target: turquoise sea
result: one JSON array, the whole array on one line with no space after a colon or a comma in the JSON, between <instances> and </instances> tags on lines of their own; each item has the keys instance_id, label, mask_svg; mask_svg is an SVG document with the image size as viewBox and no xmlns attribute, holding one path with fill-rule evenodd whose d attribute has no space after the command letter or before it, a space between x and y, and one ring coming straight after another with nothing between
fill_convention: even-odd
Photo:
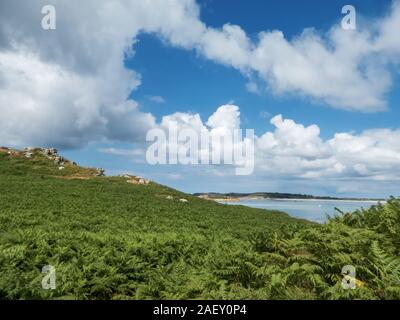
<instances>
[{"instance_id":1,"label":"turquoise sea","mask_svg":"<svg viewBox=\"0 0 400 320\"><path fill-rule=\"evenodd\" d=\"M260 200L243 200L238 203L231 203L236 204L245 205L250 207L274 210L279 210L285 212L294 217L310 220L315 222L322 223L326 221L328 215L340 214L334 209L337 208L344 212L352 212L361 208L367 208L379 203L374 201L361 201L339 200L292 200L294 199L287 200L264 199Z\"/></svg>"}]
</instances>

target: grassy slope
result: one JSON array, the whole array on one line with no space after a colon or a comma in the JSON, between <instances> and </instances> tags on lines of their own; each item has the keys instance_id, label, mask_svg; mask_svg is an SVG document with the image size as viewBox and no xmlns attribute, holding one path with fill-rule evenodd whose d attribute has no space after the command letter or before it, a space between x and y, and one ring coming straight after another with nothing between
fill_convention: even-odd
<instances>
[{"instance_id":1,"label":"grassy slope","mask_svg":"<svg viewBox=\"0 0 400 320\"><path fill-rule=\"evenodd\" d=\"M0 298L11 299L53 298L60 299L198 299L400 299L400 199L390 199L387 204L333 218L323 226L291 218L286 214L237 206L227 206L199 199L153 183L146 185L128 184L124 178L93 177L95 170L81 168L70 164L62 171L45 157L39 156L29 159L0 152ZM56 268L57 288L49 291L41 289L42 267L49 264ZM346 264L356 267L355 289L343 289L341 271ZM187 199L188 203L179 202L181 198Z\"/></svg>"},{"instance_id":2,"label":"grassy slope","mask_svg":"<svg viewBox=\"0 0 400 320\"><path fill-rule=\"evenodd\" d=\"M223 270L258 258L252 252L252 237L259 232L280 231L288 227L297 229L309 223L291 218L284 213L270 212L238 206L227 206L196 198L153 183L145 186L128 184L124 178L90 177L93 171L70 165L63 171L43 156L36 156L32 159L0 153L0 270L0 297L13 298L44 298L48 297L81 298L187 298L256 297L254 292L245 288L246 284L240 279L224 280ZM57 274L57 289L50 292L41 289L41 268L48 264L55 266ZM179 202L180 198L188 199L188 203ZM82 179L66 179L73 175ZM173 201L166 198L172 195Z\"/></svg>"}]
</instances>

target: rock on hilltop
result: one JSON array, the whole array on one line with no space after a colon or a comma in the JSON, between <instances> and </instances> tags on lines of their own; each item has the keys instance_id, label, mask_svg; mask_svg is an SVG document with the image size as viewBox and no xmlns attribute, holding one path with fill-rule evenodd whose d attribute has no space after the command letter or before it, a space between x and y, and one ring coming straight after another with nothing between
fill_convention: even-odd
<instances>
[{"instance_id":1,"label":"rock on hilltop","mask_svg":"<svg viewBox=\"0 0 400 320\"><path fill-rule=\"evenodd\" d=\"M0 153L6 154L15 164L20 166L24 163L24 159L32 161L32 168L35 173L35 169L39 173L53 173L57 170L60 173L56 175L66 176L70 174L73 177L99 177L104 176L105 170L100 168L85 168L78 166L76 162L71 161L59 155L57 149L53 148L28 147L23 150L20 150L7 147L0 147Z\"/></svg>"},{"instance_id":2,"label":"rock on hilltop","mask_svg":"<svg viewBox=\"0 0 400 320\"><path fill-rule=\"evenodd\" d=\"M49 175L67 179L87 179L95 177L105 177L105 170L101 168L85 168L80 166L75 162L69 160L59 154L57 149L52 148L29 147L22 150L19 150L7 147L0 147L0 154L12 162L11 168L28 167L29 171L33 174ZM149 185L151 181L142 177L128 174L125 174L118 177L126 179L126 182L132 184L145 185Z\"/></svg>"}]
</instances>

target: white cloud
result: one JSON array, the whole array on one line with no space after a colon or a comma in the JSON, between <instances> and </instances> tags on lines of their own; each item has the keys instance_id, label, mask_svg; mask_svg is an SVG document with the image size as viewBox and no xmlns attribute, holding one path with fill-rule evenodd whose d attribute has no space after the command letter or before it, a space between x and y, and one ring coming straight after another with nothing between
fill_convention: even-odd
<instances>
[{"instance_id":1,"label":"white cloud","mask_svg":"<svg viewBox=\"0 0 400 320\"><path fill-rule=\"evenodd\" d=\"M224 64L229 65L244 71L248 66L252 53L252 44L243 30L238 26L229 24L225 24L221 30L210 28L205 29L201 38L198 40L197 47L207 58L212 59Z\"/></svg>"},{"instance_id":2,"label":"white cloud","mask_svg":"<svg viewBox=\"0 0 400 320\"><path fill-rule=\"evenodd\" d=\"M272 118L271 123L277 128L272 132L267 132L258 138L256 152L258 167L260 171L274 175L313 179L327 179L366 178L372 180L400 180L400 130L380 129L363 131L359 134L349 133L336 133L332 139L326 140L320 139L320 130L318 126L314 125L306 127L291 120L284 119L279 115Z\"/></svg>"},{"instance_id":3,"label":"white cloud","mask_svg":"<svg viewBox=\"0 0 400 320\"><path fill-rule=\"evenodd\" d=\"M255 94L259 95L260 94L260 90L258 86L258 84L253 81L251 81L247 83L246 86L247 91L248 91Z\"/></svg>"},{"instance_id":4,"label":"white cloud","mask_svg":"<svg viewBox=\"0 0 400 320\"><path fill-rule=\"evenodd\" d=\"M240 170L244 168L251 174L254 162L253 153L249 154L251 145L247 139L248 137L244 131L242 136L235 136L235 130L240 128L240 115L239 106L228 104L221 106L210 116L206 122L203 122L199 114L181 113L181 112L168 115L163 117L159 127L163 132L166 139L165 143L157 141L158 150L162 150L164 152L168 150L177 150L178 154L178 159L185 159L189 156L192 164L209 164L211 163L216 165L233 164L230 169ZM249 157L243 157L244 152Z\"/></svg>"},{"instance_id":5,"label":"white cloud","mask_svg":"<svg viewBox=\"0 0 400 320\"><path fill-rule=\"evenodd\" d=\"M294 179L335 180L358 179L381 181L400 181L400 129L396 130L384 129L366 130L358 134L354 133L337 133L330 139L323 140L320 135L320 128L316 125L305 126L289 119L284 119L280 114L269 120L276 129L264 133L256 137L255 152L256 165L255 170L255 177L267 177L271 179L278 179L287 178ZM193 129L200 134L202 132L211 136L215 134L228 134L234 129L240 129L240 112L239 107L232 105L223 105L216 110L204 124L199 114L177 113L163 117L160 127L167 131L171 122L177 123L178 131L185 129ZM233 174L232 168L227 166L213 168L213 174L228 176ZM224 146L218 144L212 147L222 150ZM238 148L242 146L235 145L231 148Z\"/></svg>"},{"instance_id":6,"label":"white cloud","mask_svg":"<svg viewBox=\"0 0 400 320\"><path fill-rule=\"evenodd\" d=\"M134 141L143 137L143 132L152 127L155 123L154 117L150 114L139 112L136 102L124 100L125 94L138 85L135 74L121 68L113 71L119 74L120 82L107 81L92 75L84 75L76 73L58 64L46 63L39 60L38 56L23 50L16 52L6 51L0 52L0 72L3 77L4 85L0 87L1 139L2 144L23 145L60 145L66 147L73 147L81 145L87 141L100 139L105 136L111 139L118 139Z\"/></svg>"},{"instance_id":7,"label":"white cloud","mask_svg":"<svg viewBox=\"0 0 400 320\"><path fill-rule=\"evenodd\" d=\"M400 42L397 32L400 26L400 1L394 1L390 13L381 19L373 20L369 19L355 31L344 30L337 24L324 34L311 29L306 29L297 37L290 40L286 38L282 32L277 30L259 33L258 41L252 42L240 27L227 24L220 30L208 28L198 46L199 50L208 58L235 67L251 78L253 73L266 82L268 88L277 94L295 93L320 101L337 108L367 112L381 111L387 108L385 97L391 87L391 66L400 65ZM255 83L251 82L246 87L252 91L256 91Z\"/></svg>"},{"instance_id":8,"label":"white cloud","mask_svg":"<svg viewBox=\"0 0 400 320\"><path fill-rule=\"evenodd\" d=\"M324 156L327 152L326 148L319 136L320 130L318 126L314 125L305 128L302 124L297 124L292 120L284 120L280 114L271 119L271 123L276 127L275 133L268 132L261 136L258 141L258 146L260 151L271 154L272 153L275 155L290 156L294 155L301 156L305 158L310 157L319 157Z\"/></svg>"},{"instance_id":9,"label":"white cloud","mask_svg":"<svg viewBox=\"0 0 400 320\"><path fill-rule=\"evenodd\" d=\"M217 129L222 128L230 130L239 129L240 127L240 114L239 107L234 105L228 104L230 105L225 105L221 106L217 109L215 113L210 116L207 122L208 126L213 129Z\"/></svg>"},{"instance_id":10,"label":"white cloud","mask_svg":"<svg viewBox=\"0 0 400 320\"><path fill-rule=\"evenodd\" d=\"M161 33L177 45L188 46L192 44L191 38L197 25L203 26L197 19L198 11L195 1L161 0L150 1L142 0L103 2L89 0L76 4L66 1L45 1L37 0L26 2L9 0L0 2L0 144L17 146L36 145L49 145L61 147L79 147L91 141L110 140L143 141L147 130L155 126L155 119L151 114L140 111L136 102L128 99L130 93L140 85L140 75L124 67L124 56L133 54L132 46L139 32L154 32ZM54 4L57 11L57 29L53 31L45 31L41 29L41 7L45 4Z\"/></svg>"},{"instance_id":11,"label":"white cloud","mask_svg":"<svg viewBox=\"0 0 400 320\"><path fill-rule=\"evenodd\" d=\"M149 96L148 99L153 102L160 104L164 103L166 102L164 98L161 96Z\"/></svg>"},{"instance_id":12,"label":"white cloud","mask_svg":"<svg viewBox=\"0 0 400 320\"><path fill-rule=\"evenodd\" d=\"M110 148L98 148L97 151L108 154L120 156L144 156L145 152L145 150L141 149L130 149Z\"/></svg>"},{"instance_id":13,"label":"white cloud","mask_svg":"<svg viewBox=\"0 0 400 320\"><path fill-rule=\"evenodd\" d=\"M164 129L168 129L170 124L172 123L172 122L177 124L179 129L181 130L186 129L193 129L199 132L206 129L203 123L199 114L194 114L179 112L173 114L164 116L162 118L160 126Z\"/></svg>"}]
</instances>

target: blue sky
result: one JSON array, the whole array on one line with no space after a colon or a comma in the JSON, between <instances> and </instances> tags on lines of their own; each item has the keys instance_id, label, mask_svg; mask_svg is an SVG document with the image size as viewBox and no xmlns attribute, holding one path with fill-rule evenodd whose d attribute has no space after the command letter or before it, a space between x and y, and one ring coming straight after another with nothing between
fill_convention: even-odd
<instances>
[{"instance_id":1,"label":"blue sky","mask_svg":"<svg viewBox=\"0 0 400 320\"><path fill-rule=\"evenodd\" d=\"M105 18L96 2L86 4L88 12L97 12L85 22L83 7L81 15L67 5L54 1L59 20L55 40L42 33L29 34L31 28L28 20L22 34L37 43L37 67L43 73L49 71L48 65L59 65L66 74L60 82L65 91L78 96L70 103L65 102L70 98L52 95L47 99L65 104L62 116L52 110L44 116L41 110L26 119L30 124L39 122L28 136L10 135L0 142L7 145L25 146L33 143L58 146L65 155L83 165L106 168L109 174L128 172L144 176L187 192L217 191L222 192L276 191L328 195L383 197L397 194L400 177L400 148L398 143L400 111L399 45L385 25L399 23L396 2L369 0L351 1L357 12L357 30L353 34L354 50L343 45L350 58L346 60L340 50L333 50L335 38L339 47L349 36L342 31L334 38L329 32L341 24L341 9L348 1L287 0L279 1L239 0L171 1L169 12L176 12L184 5L182 25L170 13L154 17L154 8L149 8L148 21L135 24L136 0L131 0L129 6L120 11L118 7L105 10L116 15L114 19ZM150 166L139 154L146 146L141 128L159 126L164 117L178 112L187 115L198 114L204 123L224 105L235 106L240 110L241 129L252 128L260 139L259 162L265 162L271 169L257 167L253 176L240 177L230 174L229 169L215 174L214 168L162 165ZM237 26L252 46L247 52L262 51L266 58L259 61L242 61L241 54L218 48L207 36L207 31L201 36L194 32L198 23L228 39L242 43L239 36L223 29L226 24ZM123 132L124 121L106 111L107 105L127 93L126 101L134 102L131 124L135 127ZM10 51L27 53L20 46L12 47L11 42L24 44L24 36L18 38L5 32L15 21L3 19L0 53L4 52L3 59L12 59ZM282 62L279 58L280 52L307 60L300 70L305 70L305 78L322 87L315 92L312 85L305 85L297 75L287 76L297 65L290 59ZM284 36L283 49L273 56L268 46L262 48L259 33L268 33L269 46L274 46L273 30L280 30ZM40 120L50 114L51 124L61 120L62 135L37 133ZM16 91L40 107L42 93L21 91L22 85ZM310 142L288 135L294 141L285 141L284 130L292 130L299 135L310 133ZM279 146L271 150L260 138L268 132L274 134L272 140ZM135 53L129 55L119 39L119 34L133 41L129 46ZM320 43L333 60L329 61L320 60L324 53L312 46ZM330 71L319 79L318 67L311 67L314 62ZM95 30L89 35L79 30L90 30L101 21L104 31ZM85 112L79 113L74 106L77 101L85 103ZM336 76L332 61L346 66ZM311 156L297 151L308 147L314 150ZM307 28L312 28L312 36L301 38ZM345 141L334 136L343 133L350 135ZM10 79L18 79L13 70L7 70ZM249 90L249 82L257 86L257 93ZM67 31L67 25L72 23L78 31ZM276 115L282 115L283 122L274 122ZM379 152L384 153L383 160L374 159ZM277 149L289 148L283 157ZM347 156L345 150L360 149ZM73 86L78 82L85 94ZM300 167L295 168L289 164L297 161ZM12 8L12 3L6 1L5 8ZM97 83L100 77L110 83ZM328 77L339 77L337 84ZM22 10L36 10L33 5ZM348 67L349 77L343 75ZM69 76L75 80L65 83ZM360 78L362 84L351 80ZM39 6L43 3L36 0L35 5ZM88 74L97 80L88 80ZM107 29L112 31L107 39ZM294 43L299 37L299 47ZM29 69L22 72L35 73Z\"/></svg>"}]
</instances>

